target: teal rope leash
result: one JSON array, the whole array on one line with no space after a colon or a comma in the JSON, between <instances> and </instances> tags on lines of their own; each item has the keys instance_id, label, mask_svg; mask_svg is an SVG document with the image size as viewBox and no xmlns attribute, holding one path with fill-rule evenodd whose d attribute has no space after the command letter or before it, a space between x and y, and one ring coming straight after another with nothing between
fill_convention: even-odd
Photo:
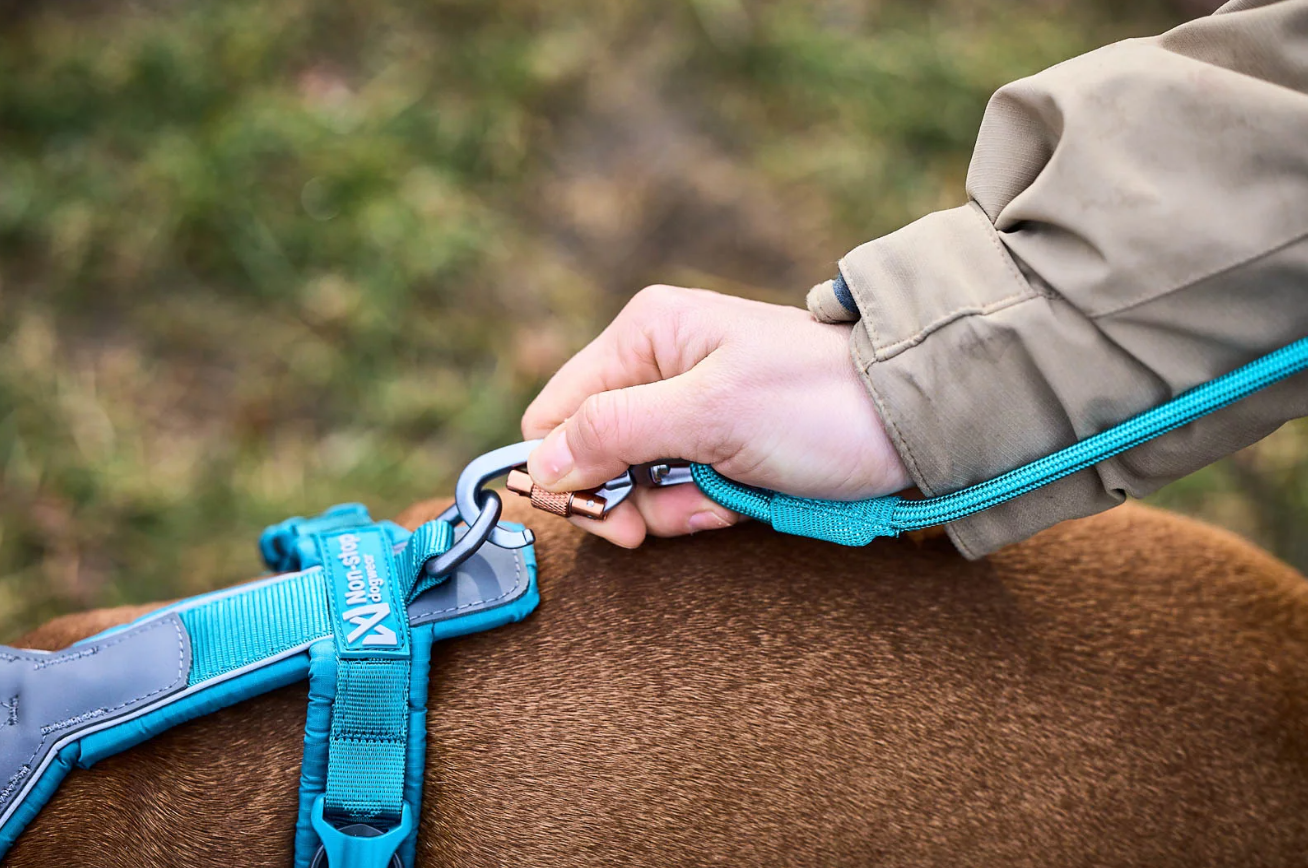
<instances>
[{"instance_id":1,"label":"teal rope leash","mask_svg":"<svg viewBox=\"0 0 1308 868\"><path fill-rule=\"evenodd\" d=\"M1303 338L1244 366L1187 391L1165 403L1073 445L990 480L944 496L915 500L892 496L855 501L837 501L795 497L763 489L746 486L723 477L708 465L692 464L694 482L710 498L728 509L772 525L776 530L853 546L863 546L875 538L947 523L997 505L1096 464L1229 405L1308 368L1308 338Z\"/></svg>"}]
</instances>

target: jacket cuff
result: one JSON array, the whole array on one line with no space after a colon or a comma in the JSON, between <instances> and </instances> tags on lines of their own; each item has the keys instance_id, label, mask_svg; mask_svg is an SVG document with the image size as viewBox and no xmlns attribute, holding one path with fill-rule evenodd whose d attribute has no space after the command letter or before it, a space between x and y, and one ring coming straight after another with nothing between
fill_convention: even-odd
<instances>
[{"instance_id":1,"label":"jacket cuff","mask_svg":"<svg viewBox=\"0 0 1308 868\"><path fill-rule=\"evenodd\" d=\"M854 322L860 315L847 284L842 276L838 276L834 279L826 281L815 286L809 291L807 298L807 307L816 321L830 324Z\"/></svg>"},{"instance_id":2,"label":"jacket cuff","mask_svg":"<svg viewBox=\"0 0 1308 868\"><path fill-rule=\"evenodd\" d=\"M1064 409L1064 398L1042 373L1067 366L1060 338L1095 328L1056 296L1046 296L1024 277L980 207L972 204L929 215L892 234L860 246L844 258L839 265L863 317L853 330L851 352L892 440L919 490L936 497L989 479L1079 439ZM947 526L950 537L965 557L976 558L1023 538L1063 518L1100 511L1120 502L1090 470ZM1098 343L1098 335L1086 335L1087 346ZM1121 408L1105 408L1110 417Z\"/></svg>"},{"instance_id":3,"label":"jacket cuff","mask_svg":"<svg viewBox=\"0 0 1308 868\"><path fill-rule=\"evenodd\" d=\"M840 261L840 269L859 308L866 327L862 344L866 358L882 362L924 341L928 336L962 318L990 314L1038 295L1008 255L987 215L975 204L971 204L931 214L891 234L859 246Z\"/></svg>"}]
</instances>

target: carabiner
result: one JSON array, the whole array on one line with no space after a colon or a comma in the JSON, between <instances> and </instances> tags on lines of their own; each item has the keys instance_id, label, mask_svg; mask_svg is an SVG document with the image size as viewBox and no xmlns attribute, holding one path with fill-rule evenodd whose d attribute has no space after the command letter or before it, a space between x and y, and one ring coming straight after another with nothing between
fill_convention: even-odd
<instances>
[{"instance_id":1,"label":"carabiner","mask_svg":"<svg viewBox=\"0 0 1308 868\"><path fill-rule=\"evenodd\" d=\"M550 492L536 484L525 470L526 459L542 440L530 440L492 450L469 463L456 481L455 503L439 517L454 524L460 520L471 528L485 525L481 520L486 484L497 477L508 474L508 489L530 498L533 507L562 516L579 515L601 521L637 487L664 487L692 482L689 465L683 461L663 460L635 466L593 489L571 492ZM530 530L517 531L497 525L489 531L488 540L501 548L520 548L532 543L535 537Z\"/></svg>"},{"instance_id":2,"label":"carabiner","mask_svg":"<svg viewBox=\"0 0 1308 868\"><path fill-rule=\"evenodd\" d=\"M495 449L475 459L467 465L458 478L455 490L455 503L439 517L452 523L460 519L471 528L476 524L481 514L482 489L488 482L526 463L528 457L541 441L532 440ZM534 534L528 529L517 531L497 525L490 530L488 540L501 548L517 549L530 545L534 540Z\"/></svg>"},{"instance_id":3,"label":"carabiner","mask_svg":"<svg viewBox=\"0 0 1308 868\"><path fill-rule=\"evenodd\" d=\"M423 566L424 571L430 576L437 577L448 574L480 549L493 532L502 513L502 501L494 491L481 491L480 496L480 510L476 518L469 523L464 533L443 553L427 560ZM530 541L530 531L525 531L528 536ZM442 515L442 520L450 521Z\"/></svg>"},{"instance_id":4,"label":"carabiner","mask_svg":"<svg viewBox=\"0 0 1308 868\"><path fill-rule=\"evenodd\" d=\"M577 515L594 520L604 520L615 507L629 497L635 487L664 487L693 482L689 464L681 461L661 460L631 467L623 473L592 489L568 492L551 492L536 484L524 467L509 472L507 484L509 490L530 498L533 507L564 517Z\"/></svg>"}]
</instances>

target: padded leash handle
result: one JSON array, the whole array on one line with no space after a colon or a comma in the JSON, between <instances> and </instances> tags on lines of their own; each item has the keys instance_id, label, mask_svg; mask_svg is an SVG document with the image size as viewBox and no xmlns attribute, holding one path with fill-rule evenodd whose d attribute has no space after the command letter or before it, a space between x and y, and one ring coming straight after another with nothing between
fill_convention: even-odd
<instances>
[{"instance_id":1,"label":"padded leash handle","mask_svg":"<svg viewBox=\"0 0 1308 868\"><path fill-rule=\"evenodd\" d=\"M1225 407L1308 368L1308 338L1303 338L1244 366L1187 391L1169 401L1073 445L997 477L944 496L914 500L891 496L852 501L800 498L733 482L707 465L695 464L691 469L696 484L711 499L726 508L771 525L775 530L860 547L876 538L944 524L990 508L1089 467Z\"/></svg>"}]
</instances>

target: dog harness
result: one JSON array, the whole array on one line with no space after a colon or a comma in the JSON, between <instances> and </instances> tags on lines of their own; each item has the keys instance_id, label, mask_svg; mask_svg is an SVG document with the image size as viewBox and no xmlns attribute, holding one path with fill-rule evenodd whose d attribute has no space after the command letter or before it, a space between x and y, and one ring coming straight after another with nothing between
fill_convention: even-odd
<instances>
[{"instance_id":1,"label":"dog harness","mask_svg":"<svg viewBox=\"0 0 1308 868\"><path fill-rule=\"evenodd\" d=\"M309 683L294 860L295 868L412 868L425 760L425 717L430 651L434 642L521 620L537 606L536 567L529 531L524 545L514 551L484 540L501 513L497 495L485 491L478 521L458 535L447 518L429 522L411 533L391 522L373 522L361 504L342 504L313 519L291 519L266 530L259 543L266 562L281 575L175 603L55 653L0 647L0 857L45 803L68 772L124 750L175 725L306 678ZM504 528L524 536L522 527Z\"/></svg>"},{"instance_id":2,"label":"dog harness","mask_svg":"<svg viewBox=\"0 0 1308 868\"><path fill-rule=\"evenodd\" d=\"M595 490L560 495L541 490L519 469L538 440L500 448L472 462L459 477L454 507L411 533L390 522L373 522L361 504L342 504L313 519L294 518L268 528L259 541L264 560L279 576L184 600L53 653L0 646L0 858L73 767L85 767L185 721L306 678L310 685L295 841L294 868L413 868L423 776L427 685L431 643L522 620L538 603L532 532L521 526L498 522L503 504L484 483L509 471L509 486L550 512L603 518L638 485L662 486L694 482L715 502L782 531L852 545L960 518L1013 498L1125 451L1308 368L1307 337L1064 450L979 485L946 496L917 500L890 497L848 502L793 497L729 481L706 465L667 461L634 467Z\"/></svg>"}]
</instances>

